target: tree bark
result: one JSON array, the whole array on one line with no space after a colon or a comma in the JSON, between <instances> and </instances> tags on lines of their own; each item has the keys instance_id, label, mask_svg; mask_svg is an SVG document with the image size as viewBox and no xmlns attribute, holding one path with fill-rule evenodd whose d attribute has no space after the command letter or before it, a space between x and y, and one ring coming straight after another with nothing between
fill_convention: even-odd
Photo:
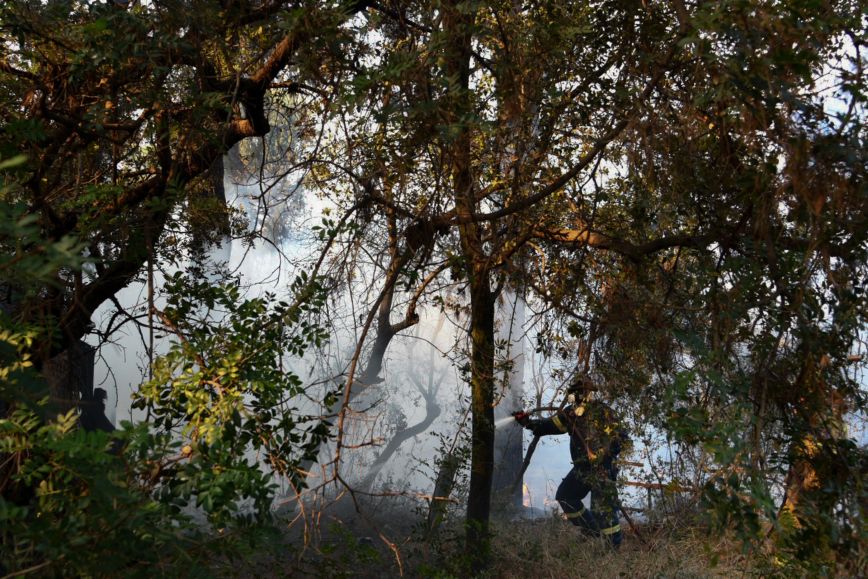
<instances>
[{"instance_id":1,"label":"tree bark","mask_svg":"<svg viewBox=\"0 0 868 579\"><path fill-rule=\"evenodd\" d=\"M427 523L426 536L430 538L436 533L442 521L445 516L447 504L454 487L456 474L462 463L459 457L454 452L450 451L443 456L435 483L428 514Z\"/></svg>"},{"instance_id":2,"label":"tree bark","mask_svg":"<svg viewBox=\"0 0 868 579\"><path fill-rule=\"evenodd\" d=\"M488 528L490 514L494 459L494 321L495 303L494 294L489 287L488 270L479 271L471 282L471 319L470 323L471 345L471 410L472 416L471 453L471 469L467 513L467 532L466 547L473 573L477 574L487 567L490 549Z\"/></svg>"},{"instance_id":3,"label":"tree bark","mask_svg":"<svg viewBox=\"0 0 868 579\"><path fill-rule=\"evenodd\" d=\"M490 286L490 261L483 244L483 227L473 219L477 205L472 166L472 133L466 119L473 114L469 83L472 48L472 31L476 15L453 1L443 7L443 29L448 37L445 53L446 74L455 83L450 90L446 121L457 130L449 151L456 211L461 223L459 230L461 249L470 290L470 376L472 425L471 444L471 469L466 520L467 529L465 549L471 573L477 575L486 568L490 559L489 527L491 492L493 477L494 429L493 394L494 388L494 325L495 295Z\"/></svg>"}]
</instances>

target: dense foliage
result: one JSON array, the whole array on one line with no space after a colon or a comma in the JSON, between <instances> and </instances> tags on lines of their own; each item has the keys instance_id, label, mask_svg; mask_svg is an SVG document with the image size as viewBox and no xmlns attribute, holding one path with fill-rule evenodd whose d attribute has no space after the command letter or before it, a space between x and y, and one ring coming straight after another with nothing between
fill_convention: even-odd
<instances>
[{"instance_id":1,"label":"dense foliage","mask_svg":"<svg viewBox=\"0 0 868 579\"><path fill-rule=\"evenodd\" d=\"M429 293L447 308L442 292L459 296L456 315L467 315L467 371L473 399L473 446L468 519L474 525L468 546L471 558L483 552L492 470L492 407L497 399L494 306L504 287L523 294L538 314L534 330L540 351L589 368L634 416L637 425L661 428L679 449L680 479L698 484L719 528L736 528L749 545L779 538L778 561L802 560L827 572L864 542L865 454L841 429L844 420L864 413L862 340L866 317L866 251L864 16L857 2L611 2L575 3L420 3L393 13L373 13L378 35L359 30L364 58L344 91L355 107L341 114L342 133L334 137L320 174L352 211L361 198L381 208L382 214L359 213L372 242L389 254L379 305L391 304L390 284L406 284L412 295ZM417 299L410 299L403 320L411 323Z\"/></svg>"},{"instance_id":2,"label":"dense foliage","mask_svg":"<svg viewBox=\"0 0 868 579\"><path fill-rule=\"evenodd\" d=\"M93 312L145 272L188 265L200 247L229 233L232 224L222 191L222 155L241 139L269 133L266 94L272 86L289 101L302 103L297 84L279 74L299 55L309 55L294 70L316 71L337 34L334 26L355 9L336 4L308 8L292 3L145 2L128 3L20 0L0 5L0 159L15 159L2 165L0 290L2 294L2 439L0 477L1 566L9 571L80 575L144 574L151 565L171 574L188 574L178 565L231 555L250 529L269 523L277 479L301 488L298 464L311 458L328 431L324 418L307 416L292 402L304 389L299 378L281 365L324 337L308 317L323 304L319 279L303 277L278 300L275 295L247 298L230 277L214 284L196 283L200 269L178 274L164 290L169 307L157 312L152 296L148 313L171 338L171 348L163 358L152 356L153 367L136 403L148 412L149 420L113 434L86 433L78 427L76 406L92 404L67 376L47 389L47 369L92 331ZM116 301L115 319L139 322ZM97 328L96 335L107 339L116 327Z\"/></svg>"},{"instance_id":3,"label":"dense foliage","mask_svg":"<svg viewBox=\"0 0 868 579\"><path fill-rule=\"evenodd\" d=\"M3 302L3 517L16 544L7 566L50 565L76 558L62 534L88 528L88 552L96 554L109 503L129 505L125 531L141 554L192 528L180 508L196 505L218 529L242 524L246 505L258 523L268 518L274 472L298 487L332 425L298 410L305 388L282 361L328 338L305 314L325 309L327 291L355 293L365 311L351 314L355 346L340 397L329 391L316 402L336 412L335 480L340 480L343 434L354 392L378 381L391 338L419 321L417 307L428 304L455 315L468 336L462 356L472 414L467 553L474 571L486 566L498 379L495 306L506 290L525 297L539 353L591 372L637 425L663 430L678 450L679 477L700 487L704 506L720 530L734 529L747 544L763 544L778 568L832 574L864 547L866 451L848 437L843 424L865 412L863 341L868 270L864 49L866 25L861 2L792 0L532 2L324 2L187 0L121 3L12 0L0 7L0 157L27 159L0 167L5 183L0 237ZM170 276L165 309L150 312L173 339L170 353L154 362L136 403L152 420L117 434L121 455L107 454L108 437L76 431L74 411L57 413L40 401L38 370L89 332L93 312L143 273L231 230L223 190L223 154L245 139L264 136L278 116L288 120L293 147L246 141L262 162L279 155L279 171L326 198L332 212L321 230L312 274L298 278L287 300L245 297L234 280ZM156 559L133 554L125 565L152 564Z\"/></svg>"},{"instance_id":4,"label":"dense foliage","mask_svg":"<svg viewBox=\"0 0 868 579\"><path fill-rule=\"evenodd\" d=\"M301 460L309 460L328 433L328 423L320 416L303 416L291 401L304 391L300 379L281 365L284 358L302 355L307 346L323 340L321 329L305 320L305 314L321 307L323 294L316 281L301 277L291 288L298 298L293 304L277 301L273 295L245 300L236 284L215 285L193 281L179 273L165 287L168 305L161 314L176 338L168 353L154 361L153 378L142 385L136 405L147 409L150 419L113 433L80 429L76 407L59 415L32 360L32 347L46 328L22 326L4 312L0 321L0 397L5 415L0 421L0 451L4 459L0 475L0 565L12 571L94 576L151 575L156 568L171 575L210 574L214 561L229 561L270 526L278 479L301 489L305 482L296 469ZM23 288L43 282L55 266L70 267L78 262L72 241L64 240L29 253L20 249L4 262L3 281ZM8 223L5 240L33 241L34 226L27 219L16 219L10 205L3 201Z\"/></svg>"}]
</instances>

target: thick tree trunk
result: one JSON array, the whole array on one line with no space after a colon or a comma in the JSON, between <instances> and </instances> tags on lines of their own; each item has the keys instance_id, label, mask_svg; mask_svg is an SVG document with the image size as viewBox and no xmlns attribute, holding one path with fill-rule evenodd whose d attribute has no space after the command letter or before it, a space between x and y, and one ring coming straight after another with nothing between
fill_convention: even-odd
<instances>
[{"instance_id":1,"label":"thick tree trunk","mask_svg":"<svg viewBox=\"0 0 868 579\"><path fill-rule=\"evenodd\" d=\"M80 400L91 398L93 391L93 384L95 353L94 348L82 341L76 341L66 350L45 362L42 367L41 371L49 387L50 402L52 410L57 413L64 413L75 407L79 406Z\"/></svg>"},{"instance_id":2,"label":"thick tree trunk","mask_svg":"<svg viewBox=\"0 0 868 579\"><path fill-rule=\"evenodd\" d=\"M472 574L477 575L486 568L490 559L489 523L494 451L494 418L493 403L494 381L494 324L495 294L490 288L491 258L486 252L484 226L473 218L478 205L472 162L472 131L466 119L473 114L470 84L470 67L475 12L462 3L454 0L443 5L442 27L447 36L445 51L445 67L448 78L454 82L447 97L450 106L446 113L446 122L458 129L449 149L456 215L460 222L459 229L461 249L470 288L470 336L471 340L470 371L472 431L471 440L471 471L467 511L466 554Z\"/></svg>"},{"instance_id":3,"label":"thick tree trunk","mask_svg":"<svg viewBox=\"0 0 868 579\"><path fill-rule=\"evenodd\" d=\"M471 345L471 402L472 424L471 449L471 470L467 511L467 534L466 547L473 574L479 573L487 566L489 555L489 523L494 460L494 326L495 298L490 288L487 272L483 275L474 276L471 282L471 318L470 323Z\"/></svg>"}]
</instances>

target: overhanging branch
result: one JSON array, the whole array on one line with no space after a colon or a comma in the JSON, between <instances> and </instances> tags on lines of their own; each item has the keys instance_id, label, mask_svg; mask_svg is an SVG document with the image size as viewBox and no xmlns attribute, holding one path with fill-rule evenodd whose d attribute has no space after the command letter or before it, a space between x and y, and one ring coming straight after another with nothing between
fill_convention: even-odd
<instances>
[{"instance_id":1,"label":"overhanging branch","mask_svg":"<svg viewBox=\"0 0 868 579\"><path fill-rule=\"evenodd\" d=\"M663 250L678 247L686 247L700 250L704 250L714 243L728 244L730 236L718 233L697 235L686 234L666 236L642 243L636 244L601 233L586 227L579 229L568 229L564 228L550 229L536 229L532 237L558 243L580 245L616 252L634 261L638 261L643 258Z\"/></svg>"}]
</instances>

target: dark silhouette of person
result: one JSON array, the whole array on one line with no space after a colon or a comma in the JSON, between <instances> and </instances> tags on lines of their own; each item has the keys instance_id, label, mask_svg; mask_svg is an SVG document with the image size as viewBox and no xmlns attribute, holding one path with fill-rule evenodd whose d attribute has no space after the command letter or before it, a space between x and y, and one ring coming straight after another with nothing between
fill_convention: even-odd
<instances>
[{"instance_id":1,"label":"dark silhouette of person","mask_svg":"<svg viewBox=\"0 0 868 579\"><path fill-rule=\"evenodd\" d=\"M97 431L102 431L110 433L115 431L115 427L105 415L105 403L107 398L107 394L105 390L101 388L95 388L91 397L83 397L80 406L81 413L79 419L80 424L83 429L88 432Z\"/></svg>"},{"instance_id":2,"label":"dark silhouette of person","mask_svg":"<svg viewBox=\"0 0 868 579\"><path fill-rule=\"evenodd\" d=\"M589 535L603 538L616 549L620 546L623 536L618 517L620 509L617 486L617 470L615 463L623 445L628 439L619 419L612 408L594 397L597 387L589 377L580 375L568 389L568 404L551 417L543 419L531 419L528 413L518 412L513 415L523 427L530 430L537 436L570 434L570 450L573 466L558 488L556 498L569 521ZM591 493L591 508L587 510L582 501Z\"/></svg>"}]
</instances>

